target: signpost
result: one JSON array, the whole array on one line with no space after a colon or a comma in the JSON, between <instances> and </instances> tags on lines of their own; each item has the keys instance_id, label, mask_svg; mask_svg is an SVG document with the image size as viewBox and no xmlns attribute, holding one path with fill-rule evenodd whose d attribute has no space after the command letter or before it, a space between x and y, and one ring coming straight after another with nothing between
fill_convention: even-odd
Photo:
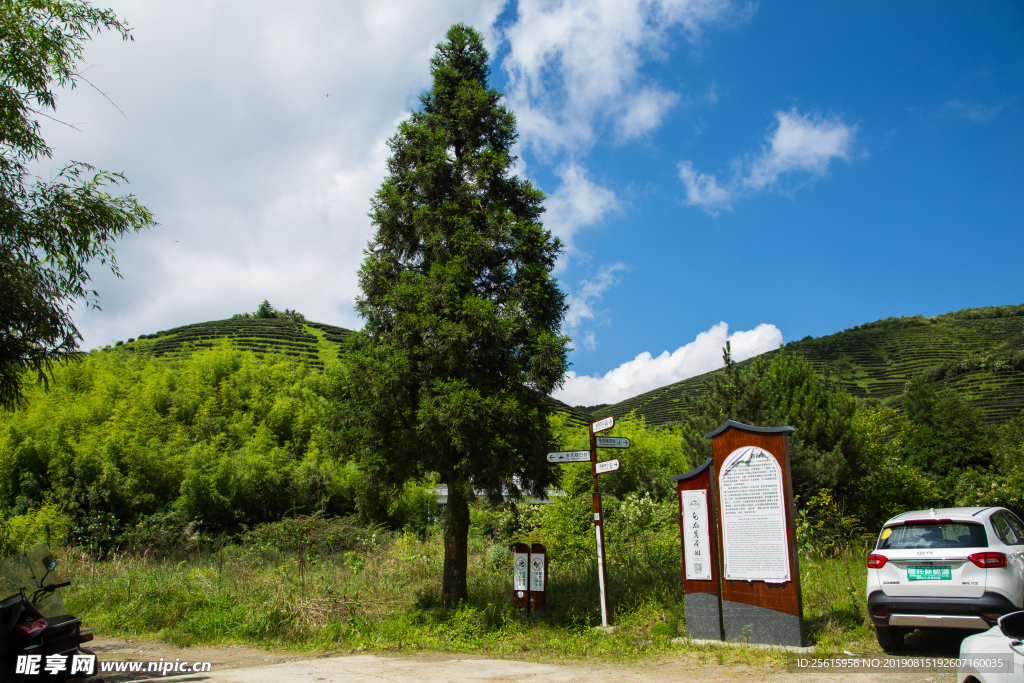
<instances>
[{"instance_id":1,"label":"signpost","mask_svg":"<svg viewBox=\"0 0 1024 683\"><path fill-rule=\"evenodd\" d=\"M590 448L593 482L593 505L599 580L601 618L603 627L608 627L607 572L604 544L603 521L601 499L598 482L597 441L596 434L601 431L605 431L614 427L614 417L610 416L590 424Z\"/></svg>"},{"instance_id":2,"label":"signpost","mask_svg":"<svg viewBox=\"0 0 1024 683\"><path fill-rule=\"evenodd\" d=\"M590 461L591 457L590 451L564 451L560 452L552 452L547 454L546 458L549 463L576 462L586 462Z\"/></svg>"},{"instance_id":3,"label":"signpost","mask_svg":"<svg viewBox=\"0 0 1024 683\"><path fill-rule=\"evenodd\" d=\"M629 438L609 437L596 437L597 433L611 429L614 425L614 416L610 416L597 421L591 421L589 425L590 449L586 451L567 451L547 453L547 461L551 463L581 462L589 461L592 466L593 488L593 506L599 578L601 619L603 628L608 626L607 575L605 556L601 499L598 483L598 474L617 471L620 467L619 459L597 462L597 448L615 448L622 449L629 448L631 444Z\"/></svg>"}]
</instances>

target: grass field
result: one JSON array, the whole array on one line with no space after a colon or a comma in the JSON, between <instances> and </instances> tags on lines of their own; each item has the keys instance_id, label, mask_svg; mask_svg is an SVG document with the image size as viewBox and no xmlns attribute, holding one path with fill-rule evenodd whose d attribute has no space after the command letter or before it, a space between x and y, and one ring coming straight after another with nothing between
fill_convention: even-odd
<instances>
[{"instance_id":1,"label":"grass field","mask_svg":"<svg viewBox=\"0 0 1024 683\"><path fill-rule=\"evenodd\" d=\"M158 559L148 555L119 555L99 563L73 550L60 555L62 569L75 583L64 595L69 609L106 635L156 638L180 646L229 642L327 650L472 652L494 656L525 656L554 660L610 659L623 660L652 657L682 648L706 652L719 663L765 658L742 648L711 648L687 644L677 568L668 569L676 583L643 581L641 564L609 560L613 634L592 628L599 623L594 563L550 564L548 594L549 608L542 618L529 619L511 607L511 563L507 550L476 541L471 546L469 581L470 603L457 610L443 611L438 605L442 556L441 538L435 533L421 539L409 534L378 532L359 550L322 555L234 545L218 549L199 547L183 556ZM865 552L855 552L845 558L801 558L805 613L809 637L824 653L878 651L864 613Z\"/></svg>"}]
</instances>

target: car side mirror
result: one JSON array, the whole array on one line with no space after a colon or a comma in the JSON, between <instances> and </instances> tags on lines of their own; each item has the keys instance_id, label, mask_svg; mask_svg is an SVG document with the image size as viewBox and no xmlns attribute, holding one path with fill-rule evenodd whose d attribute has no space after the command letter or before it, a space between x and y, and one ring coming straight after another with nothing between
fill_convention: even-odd
<instances>
[{"instance_id":1,"label":"car side mirror","mask_svg":"<svg viewBox=\"0 0 1024 683\"><path fill-rule=\"evenodd\" d=\"M51 555L46 555L42 560L43 567L49 572L53 571L57 565L55 558Z\"/></svg>"},{"instance_id":2,"label":"car side mirror","mask_svg":"<svg viewBox=\"0 0 1024 683\"><path fill-rule=\"evenodd\" d=\"M1019 611L1013 613L1007 614L999 618L998 623L1001 633L1008 638L1020 640L1024 638L1024 611Z\"/></svg>"}]
</instances>

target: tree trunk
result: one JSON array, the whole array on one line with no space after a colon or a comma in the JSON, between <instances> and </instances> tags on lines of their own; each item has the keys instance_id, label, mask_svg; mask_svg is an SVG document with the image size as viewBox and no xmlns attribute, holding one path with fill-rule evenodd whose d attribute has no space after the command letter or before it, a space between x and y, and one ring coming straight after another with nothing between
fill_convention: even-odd
<instances>
[{"instance_id":1,"label":"tree trunk","mask_svg":"<svg viewBox=\"0 0 1024 683\"><path fill-rule=\"evenodd\" d=\"M444 546L445 551L442 584L442 605L447 608L454 608L462 601L467 600L468 535L470 518L468 496L461 484L449 484L447 503L445 507Z\"/></svg>"}]
</instances>

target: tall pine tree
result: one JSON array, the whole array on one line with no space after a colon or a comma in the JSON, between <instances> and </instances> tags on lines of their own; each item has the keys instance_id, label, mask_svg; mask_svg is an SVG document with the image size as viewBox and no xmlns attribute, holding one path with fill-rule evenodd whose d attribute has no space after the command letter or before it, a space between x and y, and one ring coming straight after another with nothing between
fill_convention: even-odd
<instances>
[{"instance_id":1,"label":"tall pine tree","mask_svg":"<svg viewBox=\"0 0 1024 683\"><path fill-rule=\"evenodd\" d=\"M390 141L389 174L373 198L371 215L376 231L359 274L362 293L356 308L366 322L362 332L351 336L337 408L343 439L352 444L370 485L369 495L434 472L448 489L444 526L443 604L453 606L467 597L466 576L470 500L480 492L496 500L503 495L542 494L552 474L543 457L549 441L546 396L560 385L567 368L568 337L560 333L567 304L551 273L563 245L540 223L544 194L529 182L510 174L517 132L513 113L500 104L502 94L488 85L488 56L479 33L461 23L450 28L431 61L432 88L421 96L421 107L402 123Z\"/></svg>"}]
</instances>

